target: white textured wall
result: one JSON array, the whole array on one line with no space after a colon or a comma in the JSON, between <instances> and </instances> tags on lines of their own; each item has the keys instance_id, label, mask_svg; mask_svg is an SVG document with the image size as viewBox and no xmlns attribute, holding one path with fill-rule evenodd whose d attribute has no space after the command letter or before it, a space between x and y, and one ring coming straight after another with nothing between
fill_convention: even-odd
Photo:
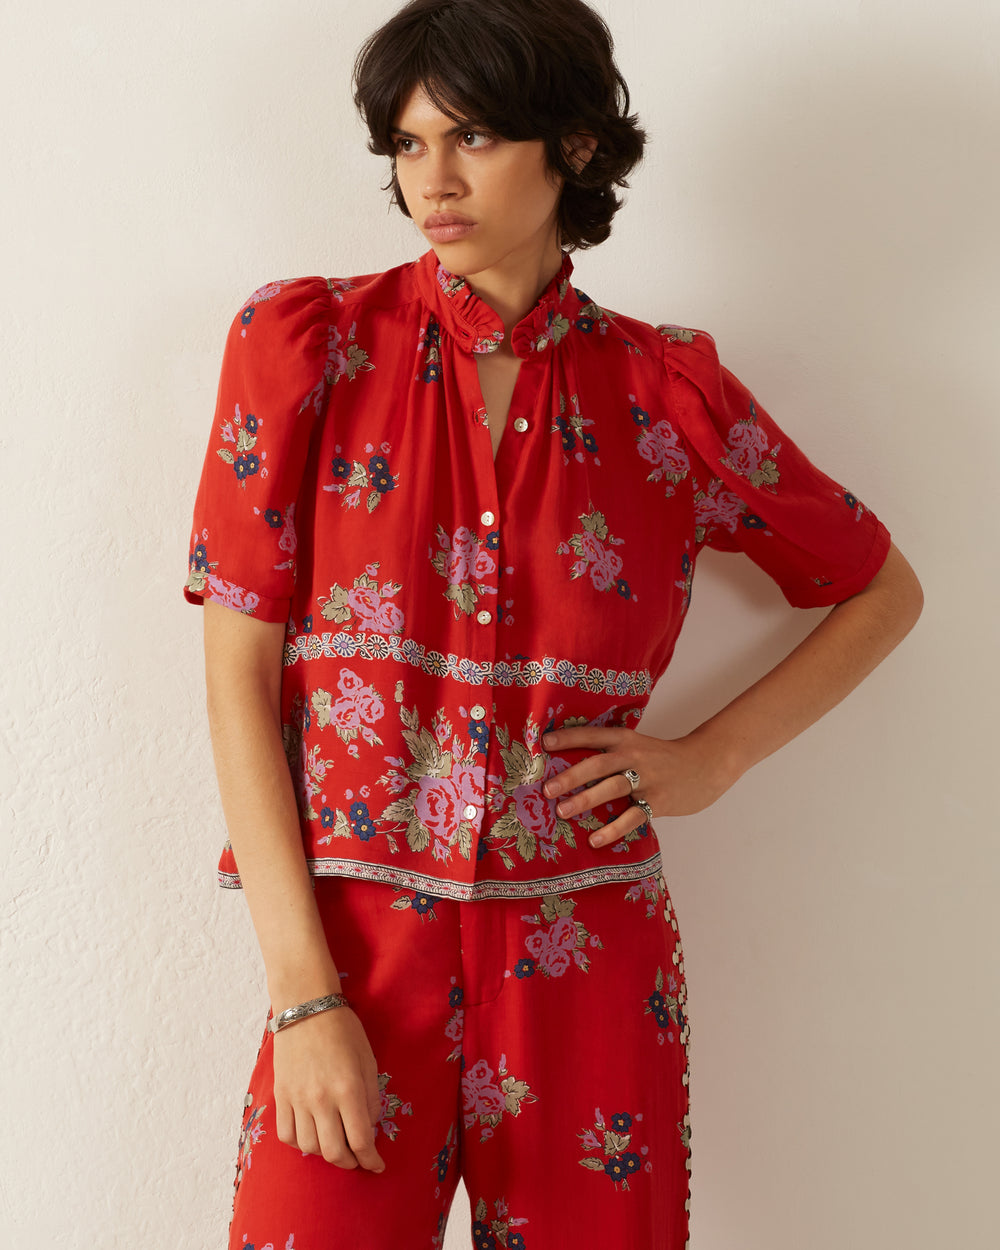
<instances>
[{"instance_id":1,"label":"white textured wall","mask_svg":"<svg viewBox=\"0 0 1000 1250\"><path fill-rule=\"evenodd\" d=\"M995 1248L998 822L996 792L999 586L995 531L998 149L997 7L994 0L701 0L605 0L637 105L656 140L613 241L576 263L580 283L611 308L711 329L726 360L816 460L878 508L924 581L928 603L917 631L858 694L700 817L658 826L686 945L693 1023L693 1250L926 1250ZM213 869L223 832L203 711L199 613L182 602L188 526L227 324L246 295L268 278L374 271L424 250L411 225L388 215L349 103L348 66L356 45L394 5L265 0L81 1L5 7L0 70L3 124L2 451L3 566L2 769L0 1244L26 1250L163 1246L205 1250L223 1245L242 1097L266 1001L243 899L216 891ZM674 673L655 698L652 726L680 732L751 680L811 624L739 560L706 559ZM461 1190L447 1246L469 1246Z\"/></svg>"}]
</instances>

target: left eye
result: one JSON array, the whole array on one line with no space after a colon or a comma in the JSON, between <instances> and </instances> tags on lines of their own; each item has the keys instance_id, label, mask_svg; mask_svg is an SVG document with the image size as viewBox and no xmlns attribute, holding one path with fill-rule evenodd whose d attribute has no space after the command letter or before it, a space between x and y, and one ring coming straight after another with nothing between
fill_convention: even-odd
<instances>
[{"instance_id":1,"label":"left eye","mask_svg":"<svg viewBox=\"0 0 1000 1250\"><path fill-rule=\"evenodd\" d=\"M472 131L463 132L462 140L466 147L481 147L486 145L489 141L488 136L482 132Z\"/></svg>"}]
</instances>

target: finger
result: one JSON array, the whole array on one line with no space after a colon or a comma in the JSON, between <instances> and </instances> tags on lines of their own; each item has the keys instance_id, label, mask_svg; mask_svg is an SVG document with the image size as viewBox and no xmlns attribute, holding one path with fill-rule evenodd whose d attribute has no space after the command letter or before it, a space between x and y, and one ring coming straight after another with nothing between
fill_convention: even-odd
<instances>
[{"instance_id":1,"label":"finger","mask_svg":"<svg viewBox=\"0 0 1000 1250\"><path fill-rule=\"evenodd\" d=\"M346 1138L340 1114L334 1109L330 1108L317 1113L316 1120L317 1133L320 1145L319 1151L326 1162L350 1171L358 1167L358 1161L351 1150Z\"/></svg>"},{"instance_id":2,"label":"finger","mask_svg":"<svg viewBox=\"0 0 1000 1250\"><path fill-rule=\"evenodd\" d=\"M594 782L623 772L624 768L631 766L629 758L612 751L603 754L593 755L554 775L545 782L543 790L547 797L553 798Z\"/></svg>"},{"instance_id":3,"label":"finger","mask_svg":"<svg viewBox=\"0 0 1000 1250\"><path fill-rule=\"evenodd\" d=\"M608 845L619 840L630 832L640 829L647 821L647 817L642 809L634 805L623 814L607 825L591 834L588 840L590 845L595 847Z\"/></svg>"},{"instance_id":4,"label":"finger","mask_svg":"<svg viewBox=\"0 0 1000 1250\"><path fill-rule=\"evenodd\" d=\"M352 1091L351 1095L341 1103L340 1112L347 1140L359 1164L364 1168L374 1171L382 1171L385 1167L385 1163L375 1146L375 1129L371 1122L367 1096L362 1097Z\"/></svg>"},{"instance_id":5,"label":"finger","mask_svg":"<svg viewBox=\"0 0 1000 1250\"><path fill-rule=\"evenodd\" d=\"M543 735L542 744L545 750L592 748L598 750L612 749L621 744L625 737L632 732L621 727L610 728L584 725L553 730Z\"/></svg>"},{"instance_id":6,"label":"finger","mask_svg":"<svg viewBox=\"0 0 1000 1250\"><path fill-rule=\"evenodd\" d=\"M293 1139L289 1144L297 1147L303 1155L316 1155L321 1153L316 1127L312 1115L300 1110L294 1113L294 1124Z\"/></svg>"},{"instance_id":7,"label":"finger","mask_svg":"<svg viewBox=\"0 0 1000 1250\"><path fill-rule=\"evenodd\" d=\"M627 778L619 772L596 783L577 794L568 794L556 803L556 811L559 817L565 819L593 809L604 803L608 803L631 794L631 786Z\"/></svg>"},{"instance_id":8,"label":"finger","mask_svg":"<svg viewBox=\"0 0 1000 1250\"><path fill-rule=\"evenodd\" d=\"M278 1140L284 1144L295 1146L296 1142L294 1117L291 1105L284 1100L276 1100L276 1131Z\"/></svg>"}]
</instances>

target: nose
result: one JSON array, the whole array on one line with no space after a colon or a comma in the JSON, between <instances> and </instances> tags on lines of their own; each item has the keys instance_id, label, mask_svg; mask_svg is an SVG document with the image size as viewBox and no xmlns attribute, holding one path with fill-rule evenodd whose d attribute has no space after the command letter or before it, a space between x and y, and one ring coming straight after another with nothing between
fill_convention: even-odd
<instances>
[{"instance_id":1,"label":"nose","mask_svg":"<svg viewBox=\"0 0 1000 1250\"><path fill-rule=\"evenodd\" d=\"M431 201L448 200L459 197L463 193L464 185L457 169L454 154L444 149L430 149L424 160L422 170L423 196L425 200Z\"/></svg>"}]
</instances>

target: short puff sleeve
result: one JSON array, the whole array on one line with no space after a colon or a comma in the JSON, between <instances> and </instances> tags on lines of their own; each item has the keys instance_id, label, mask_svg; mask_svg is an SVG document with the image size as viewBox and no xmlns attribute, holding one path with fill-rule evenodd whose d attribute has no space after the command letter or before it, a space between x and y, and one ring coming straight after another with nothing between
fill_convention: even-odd
<instances>
[{"instance_id":1,"label":"short puff sleeve","mask_svg":"<svg viewBox=\"0 0 1000 1250\"><path fill-rule=\"evenodd\" d=\"M214 420L196 498L185 598L198 605L209 599L268 622L287 621L295 580L295 509L313 430L328 398L326 361L333 329L329 286L324 278L305 278L269 284L253 294L233 320L226 342Z\"/></svg>"},{"instance_id":2,"label":"short puff sleeve","mask_svg":"<svg viewBox=\"0 0 1000 1250\"><path fill-rule=\"evenodd\" d=\"M722 551L743 551L778 584L789 603L798 607L829 606L863 590L881 566L890 548L890 533L855 495L820 471L774 422L745 386L719 362L714 340L708 333L664 325L657 327L661 335L671 406L692 450L691 471L695 486L696 541Z\"/></svg>"}]
</instances>

